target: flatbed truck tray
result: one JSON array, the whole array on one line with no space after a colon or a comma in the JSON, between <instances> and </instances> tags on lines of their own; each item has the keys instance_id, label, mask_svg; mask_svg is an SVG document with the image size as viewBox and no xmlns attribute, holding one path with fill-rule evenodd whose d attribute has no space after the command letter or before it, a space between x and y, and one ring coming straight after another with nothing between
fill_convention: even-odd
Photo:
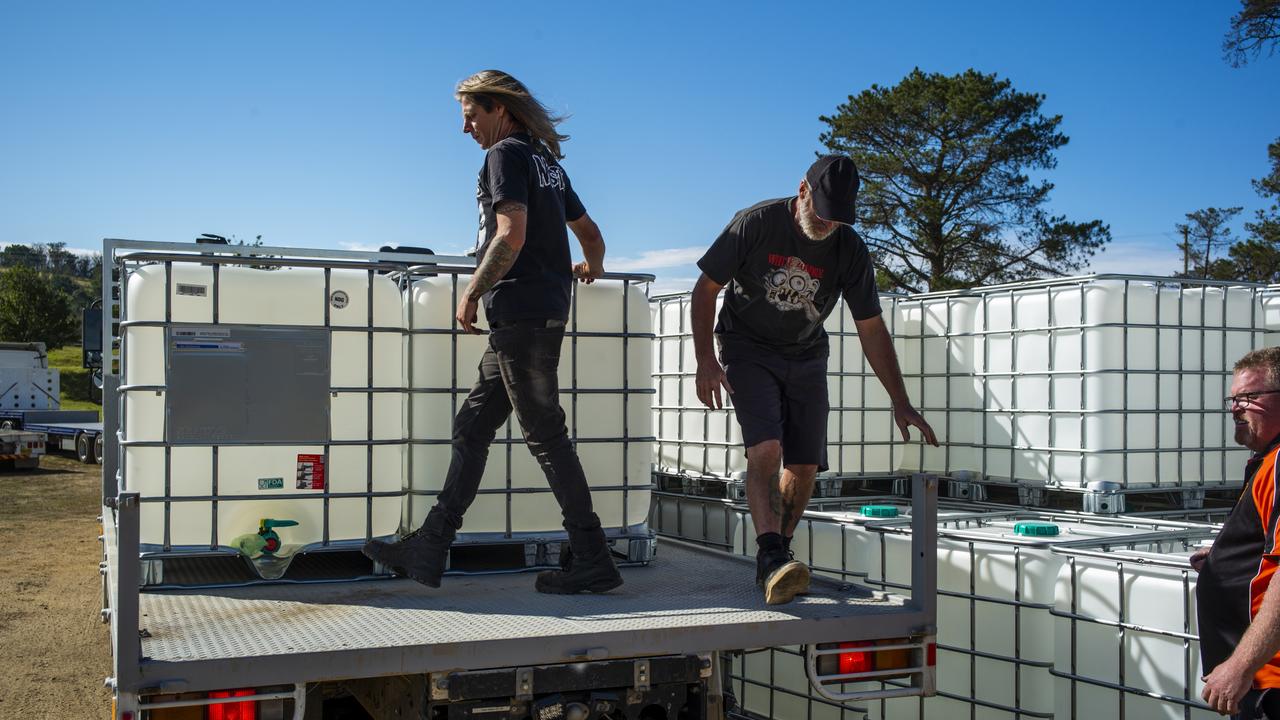
<instances>
[{"instance_id":1,"label":"flatbed truck tray","mask_svg":"<svg viewBox=\"0 0 1280 720\"><path fill-rule=\"evenodd\" d=\"M137 552L138 497L128 492L112 508L104 507L104 600L111 623L116 675L111 681L119 697L208 691L224 688L290 685L447 672L699 654L771 646L802 645L934 635L933 563L917 562L913 590L924 590L914 599L815 574L809 593L786 605L768 606L755 582L755 559L664 538L650 566L623 568L624 586L604 595L547 596L534 591L532 574L447 575L440 590L403 579L275 584L138 592L139 564L118 561ZM912 538L922 556L934 539L927 531ZM928 504L935 502L936 481L928 486ZM905 688L888 695L921 694Z\"/></svg>"},{"instance_id":2,"label":"flatbed truck tray","mask_svg":"<svg viewBox=\"0 0 1280 720\"><path fill-rule=\"evenodd\" d=\"M927 620L911 610L906 598L815 575L809 593L786 605L767 606L754 582L754 560L678 541L662 540L650 566L623 568L624 586L608 594L563 596L536 593L531 573L447 576L439 590L404 579L148 592L140 594L141 686L177 691L211 689L182 678L216 678L216 687L292 683L302 674L315 681L348 679L356 666L361 676L435 672L464 667L485 668L814 643L863 636L872 625L878 634L912 634Z\"/></svg>"}]
</instances>

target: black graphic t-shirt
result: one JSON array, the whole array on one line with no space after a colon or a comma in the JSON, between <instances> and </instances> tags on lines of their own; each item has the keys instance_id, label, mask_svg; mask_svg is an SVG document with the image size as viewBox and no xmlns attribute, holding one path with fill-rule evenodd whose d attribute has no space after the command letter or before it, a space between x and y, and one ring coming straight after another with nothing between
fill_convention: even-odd
<instances>
[{"instance_id":1,"label":"black graphic t-shirt","mask_svg":"<svg viewBox=\"0 0 1280 720\"><path fill-rule=\"evenodd\" d=\"M771 199L738 212L697 265L713 281L728 287L715 331L725 353L763 349L794 358L825 357L828 353L828 339L823 324L842 294L855 320L865 320L881 314L872 264L864 243L850 227L843 225L823 241L815 242L804 236L793 220L790 205L796 198Z\"/></svg>"},{"instance_id":2,"label":"black graphic t-shirt","mask_svg":"<svg viewBox=\"0 0 1280 720\"><path fill-rule=\"evenodd\" d=\"M483 298L488 321L539 318L567 320L573 278L566 224L583 216L585 209L571 186L568 176L555 160L537 150L527 134L517 133L496 143L487 152L478 179L479 224L477 262L482 261L496 232L495 206L504 201L523 203L528 209L525 243L511 269Z\"/></svg>"}]
</instances>

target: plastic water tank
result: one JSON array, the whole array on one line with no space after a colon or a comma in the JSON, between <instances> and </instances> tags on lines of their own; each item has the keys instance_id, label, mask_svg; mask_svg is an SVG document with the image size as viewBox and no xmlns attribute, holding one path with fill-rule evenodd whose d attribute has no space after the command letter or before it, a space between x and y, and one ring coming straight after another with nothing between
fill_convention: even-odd
<instances>
[{"instance_id":1,"label":"plastic water tank","mask_svg":"<svg viewBox=\"0 0 1280 720\"><path fill-rule=\"evenodd\" d=\"M1196 573L1189 568L1187 550L1159 553L1124 551L1104 554L1063 550L1054 605L1055 657L1055 704L1057 717L1119 717L1150 720L1191 717L1206 720L1220 715L1186 703L1199 704L1204 670L1200 665L1195 596ZM1176 700L1160 699L1152 694Z\"/></svg>"},{"instance_id":2,"label":"plastic water tank","mask_svg":"<svg viewBox=\"0 0 1280 720\"><path fill-rule=\"evenodd\" d=\"M981 472L990 477L1079 488L1102 478L1128 487L1238 484L1235 470L1243 456L1232 444L1219 402L1229 384L1231 363L1255 345L1259 315L1257 288L1213 286L1155 278L1148 280L1100 278L1018 285L978 290L974 383L987 411L978 442L983 448Z\"/></svg>"},{"instance_id":3,"label":"plastic water tank","mask_svg":"<svg viewBox=\"0 0 1280 720\"><path fill-rule=\"evenodd\" d=\"M732 396L726 398L726 409L712 411L701 404L696 395L696 365L690 316L690 295L686 293L655 298L651 307L657 339L654 352L655 420L657 439L656 462L659 468L670 472L728 478L747 469L740 428L732 410ZM828 397L831 409L828 415L827 448L829 471L844 475L893 473L903 454L887 395L864 356L854 322L841 299L824 324L830 338ZM881 295L885 322L893 333L898 296ZM723 303L718 298L716 314Z\"/></svg>"},{"instance_id":4,"label":"plastic water tank","mask_svg":"<svg viewBox=\"0 0 1280 720\"><path fill-rule=\"evenodd\" d=\"M1023 510L1011 513L940 519L938 542L938 689L955 698L937 697L923 700L923 718L942 718L972 715L979 718L1005 718L1014 710L1051 715L1055 707L1055 683L1050 671L1056 656L1053 608L1063 557L1052 548L1071 547L1167 552L1185 549L1200 538L1186 524ZM870 569L868 583L910 584L910 524L905 522L867 525L879 538L878 560ZM919 718L920 700L894 700L872 708L871 717Z\"/></svg>"},{"instance_id":5,"label":"plastic water tank","mask_svg":"<svg viewBox=\"0 0 1280 720\"><path fill-rule=\"evenodd\" d=\"M977 446L984 417L982 398L974 382L978 342L975 327L979 299L965 294L946 293L931 295L918 295L898 300L895 344L907 391L913 402L931 424L939 440L939 448L920 442L917 430L912 430L913 442L906 446L896 470L940 472L977 471L981 470L981 451Z\"/></svg>"},{"instance_id":6,"label":"plastic water tank","mask_svg":"<svg viewBox=\"0 0 1280 720\"><path fill-rule=\"evenodd\" d=\"M402 417L404 397L400 392L374 392L372 418L368 411L369 383L369 273L352 270L332 270L327 298L324 270L292 268L271 271L236 267L221 267L215 294L213 267L174 262L168 283L164 264L145 265L127 276L126 321L164 321L168 285L172 327L209 328L212 336L234 326L266 328L324 328L328 305L331 387L353 390L328 394L328 436L295 445L230 445L214 449L222 438L211 436L166 443L168 408L165 391L137 390L124 393L124 440L160 445L124 447L124 489L142 493L141 541L146 551L227 547L234 537L257 531L261 518L295 520L299 525L279 530L287 553L303 546L394 534L399 524L403 450ZM372 333L372 387L402 388L403 376L400 295L394 283L382 276L373 276L373 326L393 329ZM125 385L164 386L170 381L167 327L143 326L123 328ZM368 441L370 424L376 444L332 445L322 483L303 490L297 484L303 457L324 456L326 440ZM166 450L170 453L168 483L166 489ZM393 494L385 497L370 497L371 490ZM329 498L331 493L352 493L353 497Z\"/></svg>"},{"instance_id":7,"label":"plastic water tank","mask_svg":"<svg viewBox=\"0 0 1280 720\"><path fill-rule=\"evenodd\" d=\"M591 487L595 510L606 528L630 527L644 523L649 512L652 456L652 343L649 308L641 286L617 280L600 280L590 285L576 284L559 367L560 402L566 413L566 422ZM405 319L412 331L411 400L409 422L412 441L407 518L408 527L417 527L425 518L443 484L449 464L452 420L476 378L478 364L488 341L486 336L465 336L455 330L454 311L467 279L447 273L415 282L405 300ZM560 509L538 464L524 446L522 433L513 415L491 448L478 495L467 515L460 540L477 534L542 533L561 530ZM481 316L479 326L487 328L487 319Z\"/></svg>"}]
</instances>

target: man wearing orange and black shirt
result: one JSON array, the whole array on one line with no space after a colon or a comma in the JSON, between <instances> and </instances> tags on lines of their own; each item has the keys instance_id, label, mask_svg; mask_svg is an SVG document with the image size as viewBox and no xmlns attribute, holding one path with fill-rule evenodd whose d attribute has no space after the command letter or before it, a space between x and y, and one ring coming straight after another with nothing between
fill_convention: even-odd
<instances>
[{"instance_id":1,"label":"man wearing orange and black shirt","mask_svg":"<svg viewBox=\"0 0 1280 720\"><path fill-rule=\"evenodd\" d=\"M1246 485L1212 547L1195 552L1189 561L1199 573L1196 591L1205 686L1202 695L1207 704L1220 713L1247 720L1257 718L1280 720L1280 582L1271 582L1280 561L1280 539L1277 535L1280 506L1277 490L1280 469L1280 346L1250 352L1236 363L1227 406L1233 417L1235 441L1253 451L1245 472Z\"/></svg>"}]
</instances>

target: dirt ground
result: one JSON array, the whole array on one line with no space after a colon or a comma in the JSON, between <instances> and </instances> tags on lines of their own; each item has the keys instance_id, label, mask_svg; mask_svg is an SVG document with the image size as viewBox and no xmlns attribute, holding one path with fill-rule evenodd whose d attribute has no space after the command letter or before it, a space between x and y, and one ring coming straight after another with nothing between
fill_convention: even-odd
<instances>
[{"instance_id":1,"label":"dirt ground","mask_svg":"<svg viewBox=\"0 0 1280 720\"><path fill-rule=\"evenodd\" d=\"M111 696L102 681L111 673L108 629L100 620L101 598L99 523L100 468L96 465L82 465L67 455L45 455L37 471L0 471L0 546L3 550L0 571L0 720L24 718L108 718Z\"/></svg>"}]
</instances>

